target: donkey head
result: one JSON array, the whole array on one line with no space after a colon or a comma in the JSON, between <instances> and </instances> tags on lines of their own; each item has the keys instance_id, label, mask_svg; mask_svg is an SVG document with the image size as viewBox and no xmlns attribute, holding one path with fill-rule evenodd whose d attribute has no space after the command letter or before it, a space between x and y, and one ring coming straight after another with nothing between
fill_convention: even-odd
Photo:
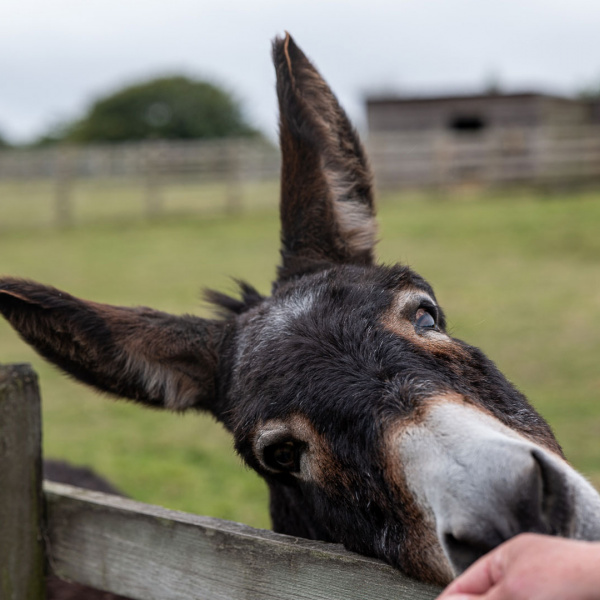
<instances>
[{"instance_id":1,"label":"donkey head","mask_svg":"<svg viewBox=\"0 0 600 600\"><path fill-rule=\"evenodd\" d=\"M264 297L244 283L240 301L212 291L209 296L223 314L219 320L172 316L146 308L121 308L80 300L49 287L18 279L0 279L0 311L29 344L70 374L98 389L151 406L175 410L198 409L210 411L232 432L239 455L269 484L274 529L287 534L342 543L349 549L381 558L420 579L444 584L487 551L519 532L532 531L585 539L600 539L600 495L567 464L548 425L481 351L446 334L444 315L428 282L407 267L374 265L375 227L371 175L360 141L326 83L289 36L274 43L282 155L281 216L281 261L271 297Z\"/></svg>"}]
</instances>

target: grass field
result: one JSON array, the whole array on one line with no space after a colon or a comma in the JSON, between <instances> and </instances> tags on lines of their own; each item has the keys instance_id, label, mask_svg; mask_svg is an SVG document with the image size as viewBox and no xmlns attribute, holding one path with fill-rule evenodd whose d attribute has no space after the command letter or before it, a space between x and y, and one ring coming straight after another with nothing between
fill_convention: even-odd
<instances>
[{"instance_id":1,"label":"grass field","mask_svg":"<svg viewBox=\"0 0 600 600\"><path fill-rule=\"evenodd\" d=\"M380 200L380 257L384 262L406 262L431 281L448 316L453 334L481 347L524 392L551 423L570 460L600 486L600 193L587 192L560 197L538 197L524 193L449 199L389 194ZM258 207L239 216L171 217L161 221L92 222L64 231L15 227L3 229L0 239L0 273L35 278L85 298L123 305L145 304L170 312L208 314L199 297L203 286L232 291L231 277L245 278L267 293L278 256L278 224L273 187L263 190ZM93 466L136 499L267 527L267 497L264 484L242 465L231 449L230 438L208 417L200 415L170 415L108 400L69 380L44 363L2 322L0 326L0 362L31 361L40 375L43 397L45 454L68 459Z\"/></svg>"}]
</instances>

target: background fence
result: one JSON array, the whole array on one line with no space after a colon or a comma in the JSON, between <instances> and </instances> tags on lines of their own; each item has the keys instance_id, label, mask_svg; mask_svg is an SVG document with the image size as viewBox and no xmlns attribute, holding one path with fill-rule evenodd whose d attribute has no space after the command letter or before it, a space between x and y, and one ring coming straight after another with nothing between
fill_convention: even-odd
<instances>
[{"instance_id":1,"label":"background fence","mask_svg":"<svg viewBox=\"0 0 600 600\"><path fill-rule=\"evenodd\" d=\"M265 140L225 139L224 140L175 142L161 141L112 145L55 147L45 149L0 151L0 225L11 222L53 223L64 226L98 216L148 217L185 212L217 211L238 212L243 207L276 205L276 185L279 175L279 150Z\"/></svg>"},{"instance_id":2,"label":"background fence","mask_svg":"<svg viewBox=\"0 0 600 600\"><path fill-rule=\"evenodd\" d=\"M49 568L62 578L140 600L189 600L195 598L206 600L263 600L269 598L281 600L428 600L437 597L440 589L411 580L382 562L351 553L336 545L299 539L216 519L172 511L118 497L47 482L42 490L40 402L36 376L27 365L0 367L0 472L3 476L0 491L0 592L1 600L44 600L44 569Z\"/></svg>"},{"instance_id":3,"label":"background fence","mask_svg":"<svg viewBox=\"0 0 600 600\"><path fill-rule=\"evenodd\" d=\"M63 226L87 220L152 217L167 214L224 211L230 213L277 205L280 162L279 149L263 139L224 139L210 141L150 142L113 145L56 147L45 149L0 151L0 228L16 224L57 224ZM451 188L467 185L485 187L514 184L549 187L600 182L600 127L584 127L515 127L463 133L442 131L370 135L367 142L377 185L384 189L421 188Z\"/></svg>"},{"instance_id":4,"label":"background fence","mask_svg":"<svg viewBox=\"0 0 600 600\"><path fill-rule=\"evenodd\" d=\"M600 126L581 127L510 127L479 132L424 131L412 133L373 134L369 139L369 151L378 184L386 188L411 187L444 187L467 184L485 186L520 184L549 187L596 182L600 182Z\"/></svg>"}]
</instances>

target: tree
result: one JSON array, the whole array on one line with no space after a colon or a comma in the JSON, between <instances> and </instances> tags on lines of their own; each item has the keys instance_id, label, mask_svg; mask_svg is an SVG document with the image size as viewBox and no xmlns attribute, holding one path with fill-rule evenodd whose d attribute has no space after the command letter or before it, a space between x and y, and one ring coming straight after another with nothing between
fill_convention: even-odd
<instances>
[{"instance_id":1,"label":"tree","mask_svg":"<svg viewBox=\"0 0 600 600\"><path fill-rule=\"evenodd\" d=\"M245 122L239 105L227 92L208 82L194 80L181 76L156 79L128 87L94 103L86 116L66 129L63 137L64 141L81 142L117 141L151 139L191 139L257 135L256 131Z\"/></svg>"},{"instance_id":2,"label":"tree","mask_svg":"<svg viewBox=\"0 0 600 600\"><path fill-rule=\"evenodd\" d=\"M596 82L588 85L584 88L579 91L577 95L580 99L587 101L596 101L600 100L600 83Z\"/></svg>"}]
</instances>

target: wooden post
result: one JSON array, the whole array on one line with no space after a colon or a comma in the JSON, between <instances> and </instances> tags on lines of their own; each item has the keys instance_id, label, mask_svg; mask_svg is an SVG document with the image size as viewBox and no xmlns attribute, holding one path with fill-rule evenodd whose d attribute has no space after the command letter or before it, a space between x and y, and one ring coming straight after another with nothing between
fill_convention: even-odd
<instances>
[{"instance_id":1,"label":"wooden post","mask_svg":"<svg viewBox=\"0 0 600 600\"><path fill-rule=\"evenodd\" d=\"M225 174L227 181L226 212L232 215L241 212L243 191L242 188L242 170L243 166L241 161L242 147L240 140L225 140L225 157L226 163Z\"/></svg>"},{"instance_id":2,"label":"wooden post","mask_svg":"<svg viewBox=\"0 0 600 600\"><path fill-rule=\"evenodd\" d=\"M72 214L71 191L73 181L72 166L72 149L66 148L62 148L58 150L56 179L55 195L56 217L56 222L59 227L66 227L72 224Z\"/></svg>"},{"instance_id":3,"label":"wooden post","mask_svg":"<svg viewBox=\"0 0 600 600\"><path fill-rule=\"evenodd\" d=\"M145 193L146 218L151 219L155 219L161 215L163 202L160 177L159 169L160 163L160 147L153 143L148 143L144 148Z\"/></svg>"},{"instance_id":4,"label":"wooden post","mask_svg":"<svg viewBox=\"0 0 600 600\"><path fill-rule=\"evenodd\" d=\"M45 596L44 561L44 549L42 537L42 494L41 429L40 399L36 375L29 365L0 366L0 599L5 600L42 600Z\"/></svg>"}]
</instances>

